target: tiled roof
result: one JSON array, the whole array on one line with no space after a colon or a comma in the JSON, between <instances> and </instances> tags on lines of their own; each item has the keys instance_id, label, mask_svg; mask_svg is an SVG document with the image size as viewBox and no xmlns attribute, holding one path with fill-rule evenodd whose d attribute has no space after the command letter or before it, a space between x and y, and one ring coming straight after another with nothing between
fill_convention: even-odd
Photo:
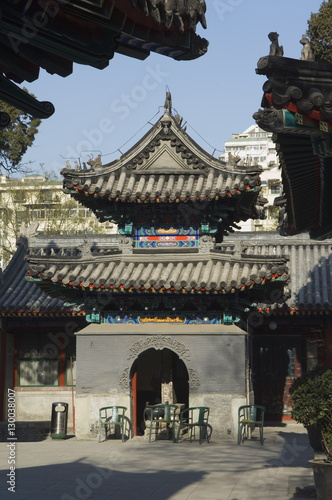
<instances>
[{"instance_id":1,"label":"tiled roof","mask_svg":"<svg viewBox=\"0 0 332 500\"><path fill-rule=\"evenodd\" d=\"M30 275L36 278L73 287L110 289L116 291L121 289L139 292L149 290L167 291L171 290L192 292L204 290L227 293L236 290L261 284L267 281L279 279L286 280L287 276L284 263L281 259L268 259L254 257L246 259L226 257L218 252L209 255L195 254L177 256L133 255L123 256L116 255L111 259L98 259L75 262L70 262L66 260L62 263L49 261L43 265L43 259L37 258L30 254L28 269Z\"/></svg>"},{"instance_id":2,"label":"tiled roof","mask_svg":"<svg viewBox=\"0 0 332 500\"><path fill-rule=\"evenodd\" d=\"M25 279L27 272L27 264L25 260L28 246L26 237L21 236L18 242L17 250L14 255L9 264L0 276L0 283L2 292L0 296L0 316L15 315L23 316L32 315L53 315L57 316L76 315L75 310L63 301L50 296L44 292L34 282L29 282Z\"/></svg>"},{"instance_id":3,"label":"tiled roof","mask_svg":"<svg viewBox=\"0 0 332 500\"><path fill-rule=\"evenodd\" d=\"M257 233L237 233L227 238L227 242L221 243L220 250L206 254L193 254L177 259L165 255L159 260L131 254L125 254L124 250L114 244L114 237L107 243L107 237L101 236L95 240L93 246L82 239L79 251L72 238L70 245L70 237L64 241L64 247L60 247L58 240L53 240L53 246L44 244L45 256L40 258L33 257L30 266L42 266L32 272L39 271L47 275L47 269L51 276L48 281L50 287L60 278L67 288L70 283L69 279L83 281L85 286L104 287L109 285L111 291L121 293L133 286L132 293L144 293L142 289L157 292L164 287L165 293L212 293L213 287L218 287L220 293L227 292L231 294L255 283L258 288L266 278L268 285L274 273L280 273L281 279L288 277L288 281L279 282L286 285L285 299L269 307L281 313L332 313L332 239L319 242L311 240L307 234L290 237L282 237L276 233L255 232ZM27 252L27 240L21 237L17 251L1 278L0 315L55 314L78 314L60 300L52 297L43 291L34 282L26 281L27 267L25 260ZM34 242L33 254L44 245ZM86 258L90 252L90 262ZM287 259L287 269L283 258ZM43 258L47 261L42 265ZM70 257L70 247L73 251Z\"/></svg>"},{"instance_id":4,"label":"tiled roof","mask_svg":"<svg viewBox=\"0 0 332 500\"><path fill-rule=\"evenodd\" d=\"M155 253L143 254L137 251L108 254L110 247L104 235L100 242L97 235L90 240L84 240L85 252L80 251L83 241L73 240L70 248L68 240L65 247L61 247L61 238L42 244L42 239L36 238L30 246L28 258L28 272L31 278L50 294L72 293L97 292L121 293L125 291L132 294L151 293L173 294L180 293L230 295L258 288L263 302L271 303L271 290L276 289L280 290L276 300L281 298L283 286L288 278L286 262L282 256L270 257L224 253L216 249L202 253L193 253L183 252L176 254Z\"/></svg>"},{"instance_id":5,"label":"tiled roof","mask_svg":"<svg viewBox=\"0 0 332 500\"><path fill-rule=\"evenodd\" d=\"M282 237L276 233L270 232L260 232L256 233L239 233L231 235L222 246L224 251L231 251L236 245L240 245L245 256L260 255L266 258L278 255L284 255L287 259L289 280L287 284L289 297L285 303L274 306L281 311L325 312L332 313L332 240L328 239L321 242L311 240L308 234L303 234L290 237Z\"/></svg>"},{"instance_id":6,"label":"tiled roof","mask_svg":"<svg viewBox=\"0 0 332 500\"><path fill-rule=\"evenodd\" d=\"M267 76L268 80L263 87L264 95L262 105L267 108L272 107L276 109L291 109L294 104L305 114L314 119L319 118L319 114L326 120L332 119L332 110L331 106L330 95L332 88L332 81L331 76L332 64L325 62L302 60L276 56L269 56L258 59L256 74ZM265 126L259 124L265 131Z\"/></svg>"},{"instance_id":7,"label":"tiled roof","mask_svg":"<svg viewBox=\"0 0 332 500\"><path fill-rule=\"evenodd\" d=\"M260 180L261 166L243 166L236 162L226 163L208 154L187 134L182 126L180 117L171 115L170 93L166 98L164 114L142 139L116 161L103 165L100 156L81 167L77 164L73 168L69 163L62 171L65 192L69 193L82 204L92 209L101 221L108 220L113 217L120 224L121 217L130 205L140 203L158 205L170 211L174 208L169 206L178 203L182 206L190 206L194 203L200 204L195 212L207 211L209 202L220 201L220 205L228 204L229 214L220 218L226 226L233 221L247 220L248 217L257 218L262 217L262 207L266 201L261 194ZM125 218L135 217L135 211L131 208Z\"/></svg>"},{"instance_id":8,"label":"tiled roof","mask_svg":"<svg viewBox=\"0 0 332 500\"><path fill-rule=\"evenodd\" d=\"M223 198L227 196L235 196L257 187L260 183L258 175L253 173L237 174L221 170L212 170L206 173L187 171L173 173L151 173L147 172L143 176L122 167L115 171L94 173L93 180L80 177L65 180L65 187L86 195L96 195L102 198L115 199L126 202L142 202L202 201Z\"/></svg>"}]
</instances>

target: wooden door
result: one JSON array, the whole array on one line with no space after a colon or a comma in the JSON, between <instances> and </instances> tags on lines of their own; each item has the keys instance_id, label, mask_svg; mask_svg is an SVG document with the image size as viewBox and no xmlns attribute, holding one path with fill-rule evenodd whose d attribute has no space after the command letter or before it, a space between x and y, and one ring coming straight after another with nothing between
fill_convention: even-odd
<instances>
[{"instance_id":1,"label":"wooden door","mask_svg":"<svg viewBox=\"0 0 332 500\"><path fill-rule=\"evenodd\" d=\"M258 335L253 338L253 382L255 398L255 404L260 404L266 407L266 419L280 421L291 417L291 398L289 393L289 389L294 378L300 376L304 368L305 360L305 342L300 336L262 335Z\"/></svg>"}]
</instances>

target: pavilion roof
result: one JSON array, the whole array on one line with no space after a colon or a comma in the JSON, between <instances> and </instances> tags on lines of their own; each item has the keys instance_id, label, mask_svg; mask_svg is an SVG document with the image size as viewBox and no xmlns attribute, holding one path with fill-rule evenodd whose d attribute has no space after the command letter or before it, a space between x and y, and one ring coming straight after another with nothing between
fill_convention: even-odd
<instances>
[{"instance_id":1,"label":"pavilion roof","mask_svg":"<svg viewBox=\"0 0 332 500\"><path fill-rule=\"evenodd\" d=\"M140 203L159 204L191 203L202 202L206 205L211 201L234 199L234 204L237 221L251 217L258 218L262 216L262 206L265 202L260 193L260 180L261 166L243 166L240 161L227 163L215 158L200 147L187 133L180 117L172 114L171 99L170 93L167 93L164 112L162 116L139 141L117 160L103 165L100 156L81 166L77 164L73 167L68 163L62 171L65 192L69 193L78 201L94 211L101 221L105 220L105 214L114 213L122 203L136 204Z\"/></svg>"},{"instance_id":2,"label":"pavilion roof","mask_svg":"<svg viewBox=\"0 0 332 500\"><path fill-rule=\"evenodd\" d=\"M332 88L332 64L307 60L300 60L275 56L266 56L259 59L256 71L258 74L268 76L263 86L262 108L254 116L257 124L265 130L275 132L274 138L280 158L284 195L275 201L282 208L280 215L280 226L281 234L290 235L308 231L313 239L324 239L332 236L332 198L330 194L332 157L332 106L331 102Z\"/></svg>"},{"instance_id":3,"label":"pavilion roof","mask_svg":"<svg viewBox=\"0 0 332 500\"><path fill-rule=\"evenodd\" d=\"M118 302L128 297L139 302L144 301L150 296L164 296L166 301L179 297L179 300L195 301L197 296L200 301L210 300L222 307L233 308L232 303L244 308L258 301L267 304L283 299L283 289L288 277L286 261L281 255L277 257L256 255L244 256L236 251L226 253L214 248L211 241L206 241L199 252L191 253L182 251L178 253L148 252L137 251L129 243L131 238L96 236L84 239L53 238L52 241L38 237L31 242L28 257L28 279L34 281L49 294L67 299L87 307L102 307L113 300Z\"/></svg>"},{"instance_id":4,"label":"pavilion roof","mask_svg":"<svg viewBox=\"0 0 332 500\"><path fill-rule=\"evenodd\" d=\"M286 262L282 257L255 255L245 256L238 254L224 253L217 249L209 251L206 247L202 252L194 253L143 253L133 250L128 252L128 239L121 237L122 243L116 244L116 237L112 236L108 239L103 236L100 242L98 236L94 236L79 246L77 238L73 242L73 246L69 246L70 242L61 238L50 241L37 239L30 248L28 258L28 272L30 276L47 284L57 283L67 287L88 289L95 288L112 291L129 290L138 293L153 290L166 293L171 290L175 292L198 292L202 290L226 293L280 279L285 282L288 277Z\"/></svg>"},{"instance_id":5,"label":"pavilion roof","mask_svg":"<svg viewBox=\"0 0 332 500\"><path fill-rule=\"evenodd\" d=\"M82 0L43 2L36 0L2 0L1 5L0 59L1 83L0 99L40 118L46 118L54 112L54 106L48 102L40 102L21 90L15 83L31 82L37 79L41 68L52 74L56 74L65 77L72 73L74 63L84 64L100 69L105 68L113 57L115 52L139 59L145 59L152 51L179 60L195 59L207 51L208 42L195 33L196 25L199 21L206 28L205 12L206 8L204 0L182 2L180 7L175 1L171 6L167 0L137 2L133 0L94 1ZM1 115L2 125L5 121Z\"/></svg>"},{"instance_id":6,"label":"pavilion roof","mask_svg":"<svg viewBox=\"0 0 332 500\"><path fill-rule=\"evenodd\" d=\"M47 315L65 315L80 314L65 293L63 300L59 299L60 292L69 288L76 291L82 287L68 280L74 272L81 275L88 294L97 287L109 286L108 293L122 295L131 286L130 281L135 278L134 290L126 294L132 298L134 294L143 296L145 287L149 289L148 296L159 294L157 287L164 287L165 297L173 293L180 298L186 294L193 298L212 293L216 296L231 297L245 287L252 286L252 292L274 283L278 285L278 278L272 274L280 276L279 284L285 284L284 298L274 305L258 304L264 309L270 309L285 314L293 313L308 314L332 314L332 240L316 241L310 239L308 233L285 238L273 232L239 233L232 234L215 251L177 256L161 253L159 260L151 258L151 254L128 253L127 238L101 235L92 238L64 237L49 238L45 236L36 239L20 237L17 250L10 263L1 275L0 316ZM219 292L217 296L211 288L218 279ZM139 265L140 276L136 278L134 272ZM139 283L140 278L142 282L141 290L135 288ZM30 271L30 281L26 280L28 267ZM129 266L132 274L125 276ZM59 297L52 297L55 290ZM206 291L198 290L204 286Z\"/></svg>"}]
</instances>

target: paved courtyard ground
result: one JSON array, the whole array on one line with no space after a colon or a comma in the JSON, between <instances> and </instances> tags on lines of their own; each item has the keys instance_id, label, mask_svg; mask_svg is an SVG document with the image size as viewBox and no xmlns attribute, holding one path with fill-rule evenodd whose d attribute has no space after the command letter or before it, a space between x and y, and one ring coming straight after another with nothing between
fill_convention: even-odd
<instances>
[{"instance_id":1,"label":"paved courtyard ground","mask_svg":"<svg viewBox=\"0 0 332 500\"><path fill-rule=\"evenodd\" d=\"M259 443L257 430L253 435L253 439L238 446L234 441L212 439L210 443L203 443L184 441L175 444L170 441L147 442L144 438L135 438L123 443L117 439L99 443L95 441L79 441L74 437L63 440L46 439L34 442L17 442L11 449L6 442L0 444L0 498L20 500L201 500L283 500L316 498L313 482L313 475L308 460L313 457L313 452L309 445L306 431L301 425L293 423L285 425L265 427L265 441L263 446ZM9 458L15 459L15 476L10 474ZM8 491L10 479L14 480L15 492Z\"/></svg>"}]
</instances>

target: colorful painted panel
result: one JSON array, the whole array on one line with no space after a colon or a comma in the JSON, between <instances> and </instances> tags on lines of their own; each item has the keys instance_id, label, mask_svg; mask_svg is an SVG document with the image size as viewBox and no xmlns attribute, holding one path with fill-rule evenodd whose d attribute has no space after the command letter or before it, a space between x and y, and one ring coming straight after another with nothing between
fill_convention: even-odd
<instances>
[{"instance_id":1,"label":"colorful painted panel","mask_svg":"<svg viewBox=\"0 0 332 500\"><path fill-rule=\"evenodd\" d=\"M210 318L206 317L202 318L194 317L181 317L177 316L171 317L170 316L164 317L130 316L122 316L118 315L116 316L109 316L105 317L103 322L108 323L126 323L145 324L152 323L156 324L163 323L168 323L172 324L176 323L187 324L220 324L223 322L217 318Z\"/></svg>"},{"instance_id":2,"label":"colorful painted panel","mask_svg":"<svg viewBox=\"0 0 332 500\"><path fill-rule=\"evenodd\" d=\"M183 228L150 228L146 229L137 229L135 236L135 248L148 249L183 248L191 248L198 247L199 241L199 230L192 228L185 229Z\"/></svg>"},{"instance_id":3,"label":"colorful painted panel","mask_svg":"<svg viewBox=\"0 0 332 500\"><path fill-rule=\"evenodd\" d=\"M321 115L317 116L317 118L311 117L305 114L298 112L287 110L283 110L283 120L285 129L292 129L298 131L317 132L332 133L332 128L331 124L326 121L321 121Z\"/></svg>"},{"instance_id":4,"label":"colorful painted panel","mask_svg":"<svg viewBox=\"0 0 332 500\"><path fill-rule=\"evenodd\" d=\"M106 313L100 313L96 314L92 313L86 315L86 320L91 323L109 323L114 324L118 323L131 324L158 324L162 323L177 324L233 324L240 320L235 314L227 313L220 316L207 316L199 317L193 314L191 315L188 314L184 316L180 315L163 315L148 316L146 315L143 316L127 314L114 316Z\"/></svg>"}]
</instances>

